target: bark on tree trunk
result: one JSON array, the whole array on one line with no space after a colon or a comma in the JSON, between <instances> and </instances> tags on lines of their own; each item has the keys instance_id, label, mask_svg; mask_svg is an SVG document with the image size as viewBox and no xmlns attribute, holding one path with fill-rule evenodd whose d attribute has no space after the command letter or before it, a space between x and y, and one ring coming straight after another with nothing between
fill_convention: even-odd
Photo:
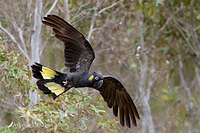
<instances>
[{"instance_id":1,"label":"bark on tree trunk","mask_svg":"<svg viewBox=\"0 0 200 133\"><path fill-rule=\"evenodd\" d=\"M40 62L39 53L40 39L41 27L42 23L41 23L42 7L42 0L36 0L36 5L35 10L34 21L33 34L31 40L31 54L32 52L31 60L31 64L33 64L35 62ZM29 93L29 97L31 101L32 104L36 104L38 99L38 91L33 88L31 89L30 89Z\"/></svg>"}]
</instances>

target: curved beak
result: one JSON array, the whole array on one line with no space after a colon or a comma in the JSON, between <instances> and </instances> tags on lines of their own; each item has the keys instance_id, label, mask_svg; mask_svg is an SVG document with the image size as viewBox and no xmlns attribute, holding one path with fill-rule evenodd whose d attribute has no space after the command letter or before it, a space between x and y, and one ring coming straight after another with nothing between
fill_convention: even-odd
<instances>
[{"instance_id":1,"label":"curved beak","mask_svg":"<svg viewBox=\"0 0 200 133\"><path fill-rule=\"evenodd\" d=\"M98 81L98 82L94 84L94 88L98 89L99 88L103 85L103 80L102 80Z\"/></svg>"}]
</instances>

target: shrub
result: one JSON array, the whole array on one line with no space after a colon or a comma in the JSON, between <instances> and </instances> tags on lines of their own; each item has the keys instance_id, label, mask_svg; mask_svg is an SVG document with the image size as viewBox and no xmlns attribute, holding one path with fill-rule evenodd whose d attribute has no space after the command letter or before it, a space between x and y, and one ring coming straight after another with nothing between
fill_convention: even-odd
<instances>
[{"instance_id":1,"label":"shrub","mask_svg":"<svg viewBox=\"0 0 200 133\"><path fill-rule=\"evenodd\" d=\"M1 78L0 85L1 90L0 95L1 99L0 102L8 108L4 113L6 113L9 109L11 113L15 117L9 120L7 124L12 122L11 126L6 126L0 129L2 132L13 131L41 132L102 132L100 131L109 132L116 132L115 120L111 120L105 111L103 106L102 99L93 95L83 91L76 89L72 92L68 92L54 101L50 97L42 95L38 104L31 105L28 96L28 92L31 87L37 89L36 85L31 83L31 72L28 65L27 61L21 55L14 51L9 52L4 45L0 45L0 62L1 60L0 69Z\"/></svg>"}]
</instances>

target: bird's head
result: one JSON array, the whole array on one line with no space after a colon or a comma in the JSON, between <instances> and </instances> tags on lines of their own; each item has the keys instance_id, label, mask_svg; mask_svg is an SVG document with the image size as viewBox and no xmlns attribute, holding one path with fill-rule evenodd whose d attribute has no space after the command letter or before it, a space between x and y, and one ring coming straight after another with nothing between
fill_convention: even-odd
<instances>
[{"instance_id":1,"label":"bird's head","mask_svg":"<svg viewBox=\"0 0 200 133\"><path fill-rule=\"evenodd\" d=\"M102 86L104 77L102 75L95 72L91 72L93 73L90 73L90 75L88 79L90 83L90 86L96 89L100 88Z\"/></svg>"}]
</instances>

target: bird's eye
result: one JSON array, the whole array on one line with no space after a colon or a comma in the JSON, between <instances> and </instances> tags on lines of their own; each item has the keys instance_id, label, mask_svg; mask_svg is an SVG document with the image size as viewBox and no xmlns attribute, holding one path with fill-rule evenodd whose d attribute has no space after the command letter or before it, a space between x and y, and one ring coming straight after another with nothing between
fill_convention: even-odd
<instances>
[{"instance_id":1,"label":"bird's eye","mask_svg":"<svg viewBox=\"0 0 200 133\"><path fill-rule=\"evenodd\" d=\"M99 77L95 77L95 80L99 80Z\"/></svg>"}]
</instances>

